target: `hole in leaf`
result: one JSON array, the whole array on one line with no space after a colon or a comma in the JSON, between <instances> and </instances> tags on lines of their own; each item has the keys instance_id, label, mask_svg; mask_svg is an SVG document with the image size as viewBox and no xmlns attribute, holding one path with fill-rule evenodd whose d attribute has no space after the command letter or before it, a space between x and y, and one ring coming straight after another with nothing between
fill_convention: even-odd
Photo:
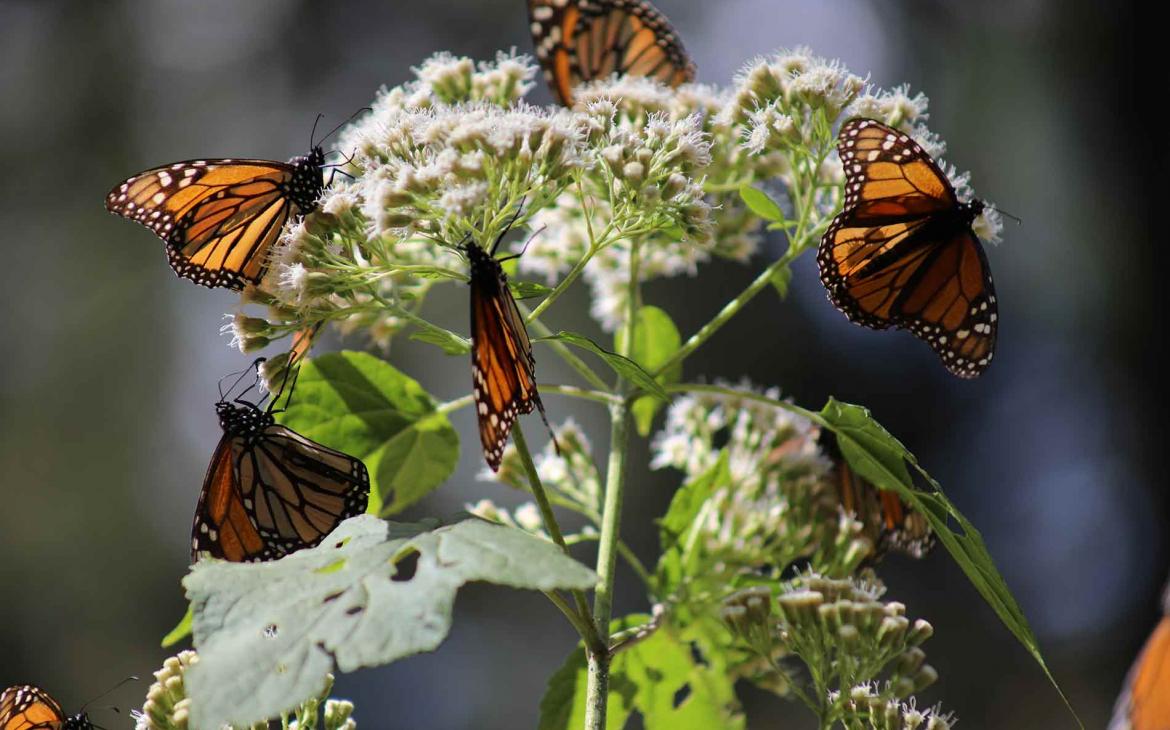
<instances>
[{"instance_id":1,"label":"hole in leaf","mask_svg":"<svg viewBox=\"0 0 1170 730\"><path fill-rule=\"evenodd\" d=\"M695 642L690 642L688 645L693 663L700 666L707 666L708 663L699 645Z\"/></svg>"},{"instance_id":2,"label":"hole in leaf","mask_svg":"<svg viewBox=\"0 0 1170 730\"><path fill-rule=\"evenodd\" d=\"M346 615L352 616L360 613L365 609L361 605L351 607L345 611Z\"/></svg>"},{"instance_id":3,"label":"hole in leaf","mask_svg":"<svg viewBox=\"0 0 1170 730\"><path fill-rule=\"evenodd\" d=\"M687 699L691 693L691 688L689 683L682 686L679 690L675 692L673 699L673 708L678 709Z\"/></svg>"},{"instance_id":4,"label":"hole in leaf","mask_svg":"<svg viewBox=\"0 0 1170 730\"><path fill-rule=\"evenodd\" d=\"M391 579L396 582L403 582L411 580L417 572L419 557L420 553L415 549L395 561L396 573Z\"/></svg>"},{"instance_id":5,"label":"hole in leaf","mask_svg":"<svg viewBox=\"0 0 1170 730\"><path fill-rule=\"evenodd\" d=\"M323 599L323 602L328 603L333 601L339 598L344 595L344 591L338 591L328 595Z\"/></svg>"},{"instance_id":6,"label":"hole in leaf","mask_svg":"<svg viewBox=\"0 0 1170 730\"><path fill-rule=\"evenodd\" d=\"M265 638L273 639L278 635L279 629L276 624L269 624L263 629L263 634Z\"/></svg>"},{"instance_id":7,"label":"hole in leaf","mask_svg":"<svg viewBox=\"0 0 1170 730\"><path fill-rule=\"evenodd\" d=\"M347 561L344 559L340 559L328 565L313 571L318 574L330 574L339 571L345 567Z\"/></svg>"}]
</instances>

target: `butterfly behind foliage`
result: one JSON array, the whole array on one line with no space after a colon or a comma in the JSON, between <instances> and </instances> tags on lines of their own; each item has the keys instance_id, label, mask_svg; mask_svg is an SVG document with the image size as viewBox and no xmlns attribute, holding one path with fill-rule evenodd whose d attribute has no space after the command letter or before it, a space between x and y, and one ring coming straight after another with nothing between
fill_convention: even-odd
<instances>
[{"instance_id":1,"label":"butterfly behind foliage","mask_svg":"<svg viewBox=\"0 0 1170 730\"><path fill-rule=\"evenodd\" d=\"M820 433L819 446L832 463L831 479L837 490L837 495L841 508L861 522L865 534L875 546L874 560L879 560L891 551L921 559L935 546L936 538L928 521L893 491L883 490L854 472L840 451L836 437L827 430Z\"/></svg>"},{"instance_id":2,"label":"butterfly behind foliage","mask_svg":"<svg viewBox=\"0 0 1170 730\"><path fill-rule=\"evenodd\" d=\"M369 478L365 465L358 459L315 442L276 422L273 408L283 393L278 391L266 409L243 399L247 391L229 402L224 395L215 406L223 434L211 460L199 500L192 531L192 561L204 554L234 562L270 561L301 549L315 546L344 519L365 513L369 495Z\"/></svg>"},{"instance_id":3,"label":"butterfly behind foliage","mask_svg":"<svg viewBox=\"0 0 1170 730\"><path fill-rule=\"evenodd\" d=\"M606 78L614 74L636 77L648 77L674 87L694 79L695 69L680 40L663 14L645 0L529 0L529 18L537 57L544 70L546 79L556 99L565 106L573 106L573 89L582 83Z\"/></svg>"},{"instance_id":4,"label":"butterfly behind foliage","mask_svg":"<svg viewBox=\"0 0 1170 730\"><path fill-rule=\"evenodd\" d=\"M917 143L906 134L874 120L859 118L845 124L838 135L838 148L846 179L844 207L823 236L818 255L821 278L832 302L853 322L873 329L906 328L933 348L951 373L964 378L977 377L988 367L994 354L997 328L997 302L988 261L971 224L986 206L979 200L961 202L946 175Z\"/></svg>"},{"instance_id":5,"label":"butterfly behind foliage","mask_svg":"<svg viewBox=\"0 0 1170 730\"><path fill-rule=\"evenodd\" d=\"M59 704L45 691L32 685L18 685L7 688L0 695L0 730L93 730L95 726L90 721L84 711L72 716L66 716Z\"/></svg>"},{"instance_id":6,"label":"butterfly behind foliage","mask_svg":"<svg viewBox=\"0 0 1170 730\"><path fill-rule=\"evenodd\" d=\"M473 390L482 447L486 461L493 471L498 471L512 425L518 415L531 413L537 407L547 427L548 422L535 382L535 362L524 320L509 289L506 275L495 253L507 232L506 228L496 239L490 250L486 250L469 238L460 245L469 262L469 271Z\"/></svg>"}]
</instances>

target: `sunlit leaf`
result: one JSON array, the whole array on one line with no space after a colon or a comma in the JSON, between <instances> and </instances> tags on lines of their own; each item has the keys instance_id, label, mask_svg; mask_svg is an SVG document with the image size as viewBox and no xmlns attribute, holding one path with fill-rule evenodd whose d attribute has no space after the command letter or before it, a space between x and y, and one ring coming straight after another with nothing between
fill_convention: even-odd
<instances>
[{"instance_id":1,"label":"sunlit leaf","mask_svg":"<svg viewBox=\"0 0 1170 730\"><path fill-rule=\"evenodd\" d=\"M525 281L509 281L508 285L515 299L522 300L539 297L547 296L553 290L549 287L538 283Z\"/></svg>"},{"instance_id":2,"label":"sunlit leaf","mask_svg":"<svg viewBox=\"0 0 1170 730\"><path fill-rule=\"evenodd\" d=\"M553 340L567 343L588 351L602 358L607 365L619 375L639 388L666 401L670 400L662 387L654 378L635 362L623 356L604 349L585 336L571 332L562 331L550 336L541 338L537 341Z\"/></svg>"},{"instance_id":3,"label":"sunlit leaf","mask_svg":"<svg viewBox=\"0 0 1170 730\"><path fill-rule=\"evenodd\" d=\"M183 678L192 703L191 728L209 730L228 724L246 725L273 717L323 692L329 671L351 672L359 668L380 665L438 647L449 631L457 589L472 580L531 590L588 589L596 584L597 574L564 554L554 543L516 529L473 519L427 531L423 525L392 524L365 514L342 523L319 547L300 551L274 562L245 564L201 560L183 581L194 610L194 643L201 659Z\"/></svg>"},{"instance_id":4,"label":"sunlit leaf","mask_svg":"<svg viewBox=\"0 0 1170 730\"><path fill-rule=\"evenodd\" d=\"M471 347L470 340L450 331L432 324L419 321L413 323L418 329L410 335L410 339L435 345L441 348L446 354L455 356L469 354Z\"/></svg>"},{"instance_id":5,"label":"sunlit leaf","mask_svg":"<svg viewBox=\"0 0 1170 730\"><path fill-rule=\"evenodd\" d=\"M192 630L193 610L189 605L185 614L178 624L161 640L161 648L169 648L190 635Z\"/></svg>"},{"instance_id":6,"label":"sunlit leaf","mask_svg":"<svg viewBox=\"0 0 1170 730\"><path fill-rule=\"evenodd\" d=\"M739 196L753 213L767 221L783 223L785 216L780 206L766 193L745 183L739 187Z\"/></svg>"}]
</instances>

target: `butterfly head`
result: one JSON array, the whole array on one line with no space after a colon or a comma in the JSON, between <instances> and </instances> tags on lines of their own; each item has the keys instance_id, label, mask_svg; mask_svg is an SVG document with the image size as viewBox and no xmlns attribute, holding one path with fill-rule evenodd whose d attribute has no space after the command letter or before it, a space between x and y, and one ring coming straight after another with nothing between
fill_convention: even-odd
<instances>
[{"instance_id":1,"label":"butterfly head","mask_svg":"<svg viewBox=\"0 0 1170 730\"><path fill-rule=\"evenodd\" d=\"M271 414L250 403L220 401L215 405L221 428L226 434L234 436L249 436L258 434L265 428L275 422Z\"/></svg>"},{"instance_id":2,"label":"butterfly head","mask_svg":"<svg viewBox=\"0 0 1170 730\"><path fill-rule=\"evenodd\" d=\"M293 167L293 172L288 184L288 192L291 199L301 211L307 213L314 210L325 186L323 171L325 163L325 154L321 145L315 145L307 156L297 156L289 160L289 164Z\"/></svg>"}]
</instances>

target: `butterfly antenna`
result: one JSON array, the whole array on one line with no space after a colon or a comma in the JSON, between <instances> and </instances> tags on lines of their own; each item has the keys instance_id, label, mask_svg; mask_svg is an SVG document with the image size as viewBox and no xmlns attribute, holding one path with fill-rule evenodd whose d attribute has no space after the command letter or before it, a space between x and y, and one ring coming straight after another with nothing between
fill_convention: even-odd
<instances>
[{"instance_id":1,"label":"butterfly antenna","mask_svg":"<svg viewBox=\"0 0 1170 730\"><path fill-rule=\"evenodd\" d=\"M494 256L501 242L521 215L526 198L521 200L515 213L501 232L497 237L490 250L490 254Z\"/></svg>"},{"instance_id":2,"label":"butterfly antenna","mask_svg":"<svg viewBox=\"0 0 1170 730\"><path fill-rule=\"evenodd\" d=\"M259 358L250 368L246 368L239 371L235 371L226 375L219 380L218 389L220 401L224 401L229 393L233 391L247 375L250 369L256 368L260 362L263 362L264 358ZM222 384L228 379L237 376L238 376L235 382L225 391Z\"/></svg>"},{"instance_id":3,"label":"butterfly antenna","mask_svg":"<svg viewBox=\"0 0 1170 730\"><path fill-rule=\"evenodd\" d=\"M1006 217L1014 221L1019 225L1022 225L1022 220L1016 216L1001 209L997 208L996 209L1001 215Z\"/></svg>"},{"instance_id":4,"label":"butterfly antenna","mask_svg":"<svg viewBox=\"0 0 1170 730\"><path fill-rule=\"evenodd\" d=\"M561 456L562 453L554 431L548 419L543 405L539 397L534 400L541 418L548 431L549 435L554 447L557 456Z\"/></svg>"},{"instance_id":5,"label":"butterfly antenna","mask_svg":"<svg viewBox=\"0 0 1170 730\"><path fill-rule=\"evenodd\" d=\"M312 345L312 341L323 325L323 322L318 322L312 327L310 332L303 337L308 339L308 345L298 353L297 348L302 341L301 337L303 330L296 334L290 350L290 356L278 394L274 397L269 412L284 412L291 406L291 400L299 374L301 361L307 357ZM287 391L284 408L277 411L272 409Z\"/></svg>"},{"instance_id":6,"label":"butterfly antenna","mask_svg":"<svg viewBox=\"0 0 1170 730\"><path fill-rule=\"evenodd\" d=\"M131 675L123 679L107 690L84 704L78 714L84 713L86 708L95 702L107 696L129 682L139 680L138 676ZM114 711L120 713L120 710L116 707L110 706Z\"/></svg>"},{"instance_id":7,"label":"butterfly antenna","mask_svg":"<svg viewBox=\"0 0 1170 730\"><path fill-rule=\"evenodd\" d=\"M526 251L531 241L546 229L547 225L541 225L541 227L534 232L532 234L527 240L522 248L521 252L500 258L499 261L502 263L521 257Z\"/></svg>"},{"instance_id":8,"label":"butterfly antenna","mask_svg":"<svg viewBox=\"0 0 1170 730\"><path fill-rule=\"evenodd\" d=\"M341 122L319 140L317 144L319 145L323 143L341 128L348 123L361 114L372 111L372 107L362 107L345 120Z\"/></svg>"},{"instance_id":9,"label":"butterfly antenna","mask_svg":"<svg viewBox=\"0 0 1170 730\"><path fill-rule=\"evenodd\" d=\"M315 138L315 132L320 121L324 117L324 113L318 113L314 123L311 131L310 142L310 149L313 149L318 145L314 142Z\"/></svg>"},{"instance_id":10,"label":"butterfly antenna","mask_svg":"<svg viewBox=\"0 0 1170 730\"><path fill-rule=\"evenodd\" d=\"M259 366L268 359L264 357L260 357L253 362L250 368L254 376L254 382L242 391L233 399L236 403L258 407L267 397L261 398L259 402L254 404L243 400L245 395L258 387L261 381L259 370ZM242 379L246 376L242 376L236 381L237 386Z\"/></svg>"}]
</instances>

